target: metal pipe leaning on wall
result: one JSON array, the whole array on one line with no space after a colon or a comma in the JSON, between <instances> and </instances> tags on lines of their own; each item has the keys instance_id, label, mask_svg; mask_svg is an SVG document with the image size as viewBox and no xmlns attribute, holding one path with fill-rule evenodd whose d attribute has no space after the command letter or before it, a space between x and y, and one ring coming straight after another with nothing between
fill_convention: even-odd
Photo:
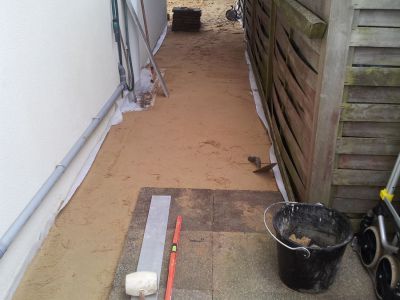
<instances>
[{"instance_id":1,"label":"metal pipe leaning on wall","mask_svg":"<svg viewBox=\"0 0 400 300\"><path fill-rule=\"evenodd\" d=\"M86 143L87 141L105 117L121 94L126 87L125 83L120 83L114 92L101 109L98 114L94 117L89 125L78 140L75 143L63 159L33 197L28 204L17 218L1 238L0 241L0 259L1 259L13 241L35 211L40 205L46 196L61 177L65 171Z\"/></svg>"},{"instance_id":2,"label":"metal pipe leaning on wall","mask_svg":"<svg viewBox=\"0 0 400 300\"><path fill-rule=\"evenodd\" d=\"M129 0L127 3L130 14L134 22L137 27L145 45L145 48L148 54L148 57L157 74L159 81L160 79L161 86L166 97L169 97L169 92L167 86L159 68L154 58L151 47L150 46L147 41L145 34L139 20L135 10L132 5L132 4Z\"/></svg>"}]
</instances>

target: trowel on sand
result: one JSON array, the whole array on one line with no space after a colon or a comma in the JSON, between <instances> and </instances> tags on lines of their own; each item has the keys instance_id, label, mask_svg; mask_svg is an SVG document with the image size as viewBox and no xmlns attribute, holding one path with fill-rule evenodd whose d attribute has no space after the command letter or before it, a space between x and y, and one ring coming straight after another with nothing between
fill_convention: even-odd
<instances>
[{"instance_id":1,"label":"trowel on sand","mask_svg":"<svg viewBox=\"0 0 400 300\"><path fill-rule=\"evenodd\" d=\"M267 172L273 168L276 164L277 163L273 163L265 164L265 166L262 166L261 160L259 157L253 156L249 156L248 159L248 161L253 163L254 164L255 164L257 169L254 171L252 172L257 173L262 173Z\"/></svg>"}]
</instances>

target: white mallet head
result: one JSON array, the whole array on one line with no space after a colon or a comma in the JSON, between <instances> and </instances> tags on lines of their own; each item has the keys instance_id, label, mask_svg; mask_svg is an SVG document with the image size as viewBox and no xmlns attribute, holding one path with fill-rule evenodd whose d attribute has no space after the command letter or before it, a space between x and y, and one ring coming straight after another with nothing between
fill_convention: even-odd
<instances>
[{"instance_id":1,"label":"white mallet head","mask_svg":"<svg viewBox=\"0 0 400 300\"><path fill-rule=\"evenodd\" d=\"M126 294L132 296L140 296L141 294L144 296L150 295L156 293L158 289L157 278L157 274L154 272L139 271L141 272L136 272L126 275L125 286Z\"/></svg>"}]
</instances>

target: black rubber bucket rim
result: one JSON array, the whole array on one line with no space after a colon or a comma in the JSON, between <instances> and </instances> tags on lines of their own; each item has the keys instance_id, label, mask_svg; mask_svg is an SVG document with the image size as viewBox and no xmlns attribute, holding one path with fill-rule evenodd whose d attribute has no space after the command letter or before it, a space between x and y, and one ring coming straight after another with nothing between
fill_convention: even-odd
<instances>
[{"instance_id":1,"label":"black rubber bucket rim","mask_svg":"<svg viewBox=\"0 0 400 300\"><path fill-rule=\"evenodd\" d=\"M317 249L319 250L330 249L334 249L342 247L348 244L353 238L353 231L347 217L342 213L332 208L329 208L320 203L316 204L305 203L293 202L288 202L286 203L294 204L293 206L297 205L302 206L313 206L313 207L317 206L323 209L334 212L337 216L342 219L347 226L349 230L349 234L347 238L342 242L334 245L322 248ZM278 232L276 227L276 223L275 221L276 219L276 215L275 215L272 222L275 230ZM311 250L315 250L315 249L308 247L304 247ZM293 244L298 245L297 243L293 242Z\"/></svg>"},{"instance_id":2,"label":"black rubber bucket rim","mask_svg":"<svg viewBox=\"0 0 400 300\"><path fill-rule=\"evenodd\" d=\"M309 247L299 245L299 243L291 242L298 247L292 247L288 245L283 241L277 237L272 233L267 225L265 217L269 209L273 206L278 204L291 205L296 206L294 205L303 206L319 206L324 209L335 212L347 225L350 233L346 239L340 243L327 247L317 249L320 251L326 249L330 249L330 250L339 248L347 245L353 238L353 231L350 223L347 217L342 213L336 210L331 208L327 208L327 207L320 203L314 204L307 203L291 202L276 202L267 207L267 208L264 212L264 223L266 228L272 237L278 242L285 247L293 251L297 251L305 249L308 254L306 256L307 260L311 255L311 251L317 250ZM276 227L276 214L272 217L272 222L275 232L279 232Z\"/></svg>"}]
</instances>

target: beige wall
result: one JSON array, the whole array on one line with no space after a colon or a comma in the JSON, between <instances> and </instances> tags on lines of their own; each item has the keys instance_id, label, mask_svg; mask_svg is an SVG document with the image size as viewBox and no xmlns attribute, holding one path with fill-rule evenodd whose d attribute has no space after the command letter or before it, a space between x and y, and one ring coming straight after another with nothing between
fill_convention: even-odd
<instances>
[{"instance_id":1,"label":"beige wall","mask_svg":"<svg viewBox=\"0 0 400 300\"><path fill-rule=\"evenodd\" d=\"M1 1L0 6L0 198L0 236L2 236L81 134L118 85L117 54L111 24L111 5L109 0L62 1L56 0L28 1ZM102 140L108 129L109 120L114 112L110 113L60 181L46 198L44 202L0 261L0 300L9 297L22 273L44 238L71 186L95 145ZM146 0L148 8L151 37L154 45L166 23L165 0ZM139 40L132 27L131 47L144 61ZM139 60L133 56L137 71L140 67Z\"/></svg>"}]
</instances>

